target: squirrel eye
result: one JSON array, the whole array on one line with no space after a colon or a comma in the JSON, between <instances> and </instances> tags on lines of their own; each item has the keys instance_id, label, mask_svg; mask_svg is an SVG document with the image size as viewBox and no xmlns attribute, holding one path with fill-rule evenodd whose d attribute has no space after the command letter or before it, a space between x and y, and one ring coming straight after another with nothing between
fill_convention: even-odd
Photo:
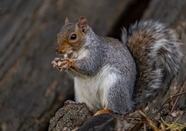
<instances>
[{"instance_id":1,"label":"squirrel eye","mask_svg":"<svg viewBox=\"0 0 186 131\"><path fill-rule=\"evenodd\" d=\"M77 38L76 34L72 34L70 38L71 40L75 40Z\"/></svg>"}]
</instances>

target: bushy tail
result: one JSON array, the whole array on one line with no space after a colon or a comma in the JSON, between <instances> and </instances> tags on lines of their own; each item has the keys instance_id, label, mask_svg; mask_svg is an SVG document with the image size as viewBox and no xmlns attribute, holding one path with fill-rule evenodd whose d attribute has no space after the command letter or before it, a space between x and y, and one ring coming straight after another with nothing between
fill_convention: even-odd
<instances>
[{"instance_id":1,"label":"bushy tail","mask_svg":"<svg viewBox=\"0 0 186 131\"><path fill-rule=\"evenodd\" d=\"M155 98L159 94L164 94L169 86L171 81L178 72L183 55L179 48L180 43L175 37L174 32L158 22L148 21L143 21L136 23L130 27L128 35L124 28L122 35L122 39L123 43L127 43L127 45L133 56L136 62L138 74L137 78L136 85L134 92L134 100L135 104L140 105L146 105L148 101L150 101Z\"/></svg>"}]
</instances>

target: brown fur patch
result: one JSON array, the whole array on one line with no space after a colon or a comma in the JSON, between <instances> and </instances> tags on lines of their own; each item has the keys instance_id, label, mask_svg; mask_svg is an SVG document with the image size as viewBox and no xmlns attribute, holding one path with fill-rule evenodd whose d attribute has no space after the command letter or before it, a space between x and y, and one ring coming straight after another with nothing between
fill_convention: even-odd
<instances>
[{"instance_id":1,"label":"brown fur patch","mask_svg":"<svg viewBox=\"0 0 186 131\"><path fill-rule=\"evenodd\" d=\"M111 44L117 51L118 49L118 43L120 43L118 39L116 39L109 37L102 37L102 40L105 41L104 44Z\"/></svg>"},{"instance_id":2,"label":"brown fur patch","mask_svg":"<svg viewBox=\"0 0 186 131\"><path fill-rule=\"evenodd\" d=\"M64 54L70 51L75 51L79 50L82 46L84 42L85 38L85 37L83 33L76 24L70 23L68 23L64 25L59 33L58 32L57 38L57 42L58 46L56 50L56 52L60 54ZM71 37L74 33L75 34L77 38L73 40L72 41Z\"/></svg>"},{"instance_id":3,"label":"brown fur patch","mask_svg":"<svg viewBox=\"0 0 186 131\"><path fill-rule=\"evenodd\" d=\"M146 88L150 81L149 76L151 72L151 70L147 70L149 67L149 63L147 63L149 58L148 59L149 52L150 54L152 44L155 40L152 36L154 35L149 32L145 31L137 31L139 32L135 32L128 40L128 44L127 45L133 56L136 62L138 71L139 75L138 73L139 78L137 83L138 83L137 87ZM139 82L142 80L143 80L143 83Z\"/></svg>"},{"instance_id":4,"label":"brown fur patch","mask_svg":"<svg viewBox=\"0 0 186 131\"><path fill-rule=\"evenodd\" d=\"M134 33L129 39L128 41L128 45L127 45L129 49L132 53L135 59L137 60L139 66L140 65L144 65L146 61L143 59L146 59L147 58L150 51L150 47L155 40L152 36L154 35L149 32L145 31L141 31Z\"/></svg>"}]
</instances>

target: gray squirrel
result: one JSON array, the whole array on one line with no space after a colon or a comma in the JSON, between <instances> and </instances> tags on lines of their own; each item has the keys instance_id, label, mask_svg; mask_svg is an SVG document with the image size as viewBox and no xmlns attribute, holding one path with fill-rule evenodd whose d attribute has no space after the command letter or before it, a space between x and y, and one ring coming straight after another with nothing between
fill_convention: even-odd
<instances>
[{"instance_id":1,"label":"gray squirrel","mask_svg":"<svg viewBox=\"0 0 186 131\"><path fill-rule=\"evenodd\" d=\"M167 28L162 24L158 22L154 22L149 20L137 22L129 28L128 32L123 27L122 38L122 42L113 38L100 36L94 33L90 26L88 26L86 17L82 16L77 23L69 22L68 18L65 19L65 24L57 36L57 45L56 53L64 55L64 58L56 58L52 61L53 67L61 71L65 71L74 77L74 85L76 102L85 102L90 110L102 110L99 114L111 111L121 114L132 111L137 106L142 106L147 104L147 102L155 98L158 93L161 93L169 87L171 81L178 72L183 55L179 48L180 42L176 39L173 31Z\"/></svg>"}]
</instances>

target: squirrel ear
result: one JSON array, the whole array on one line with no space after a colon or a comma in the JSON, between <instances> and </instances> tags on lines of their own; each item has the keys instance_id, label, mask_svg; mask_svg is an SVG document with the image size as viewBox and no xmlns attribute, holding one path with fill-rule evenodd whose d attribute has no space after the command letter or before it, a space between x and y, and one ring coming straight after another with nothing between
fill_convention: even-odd
<instances>
[{"instance_id":1,"label":"squirrel ear","mask_svg":"<svg viewBox=\"0 0 186 131\"><path fill-rule=\"evenodd\" d=\"M83 16L82 15L79 19L78 24L77 22L78 27L82 29L82 32L86 33L87 31L87 19Z\"/></svg>"},{"instance_id":2,"label":"squirrel ear","mask_svg":"<svg viewBox=\"0 0 186 131\"><path fill-rule=\"evenodd\" d=\"M65 20L65 24L66 24L70 21L69 20L67 17Z\"/></svg>"}]
</instances>

